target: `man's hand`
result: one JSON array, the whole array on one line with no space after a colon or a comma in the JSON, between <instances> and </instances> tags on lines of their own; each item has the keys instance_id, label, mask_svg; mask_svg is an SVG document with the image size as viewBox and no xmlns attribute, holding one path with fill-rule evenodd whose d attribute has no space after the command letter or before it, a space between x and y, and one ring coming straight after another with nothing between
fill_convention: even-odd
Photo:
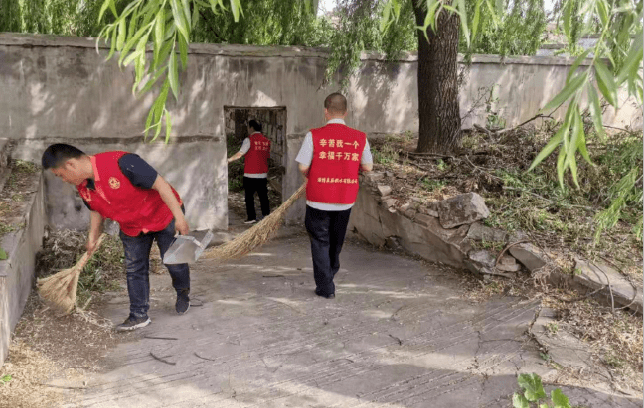
<instances>
[{"instance_id":1,"label":"man's hand","mask_svg":"<svg viewBox=\"0 0 644 408\"><path fill-rule=\"evenodd\" d=\"M179 234L184 235L188 234L190 231L189 225L188 224L184 217L183 216L175 220L175 229Z\"/></svg>"},{"instance_id":2,"label":"man's hand","mask_svg":"<svg viewBox=\"0 0 644 408\"><path fill-rule=\"evenodd\" d=\"M96 250L97 248L98 236L92 236L92 234L90 234L87 241L86 246L87 253L91 256Z\"/></svg>"}]
</instances>

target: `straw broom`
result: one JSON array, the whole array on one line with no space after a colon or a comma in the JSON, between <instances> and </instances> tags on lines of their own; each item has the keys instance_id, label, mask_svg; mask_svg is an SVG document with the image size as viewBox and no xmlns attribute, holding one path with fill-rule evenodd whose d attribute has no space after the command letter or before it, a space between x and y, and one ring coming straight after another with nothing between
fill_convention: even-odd
<instances>
[{"instance_id":1,"label":"straw broom","mask_svg":"<svg viewBox=\"0 0 644 408\"><path fill-rule=\"evenodd\" d=\"M304 195L306 188L305 182L291 197L258 223L245 231L233 240L203 253L202 258L214 258L220 260L226 260L240 258L265 243L280 226L282 222L287 209L296 201Z\"/></svg>"},{"instance_id":2,"label":"straw broom","mask_svg":"<svg viewBox=\"0 0 644 408\"><path fill-rule=\"evenodd\" d=\"M77 285L80 273L91 256L86 252L74 267L66 269L48 277L38 279L37 284L40 295L50 304L61 311L65 314L70 314L76 304L76 299ZM104 232L98 239L96 245L96 251L100 245L105 236Z\"/></svg>"}]
</instances>

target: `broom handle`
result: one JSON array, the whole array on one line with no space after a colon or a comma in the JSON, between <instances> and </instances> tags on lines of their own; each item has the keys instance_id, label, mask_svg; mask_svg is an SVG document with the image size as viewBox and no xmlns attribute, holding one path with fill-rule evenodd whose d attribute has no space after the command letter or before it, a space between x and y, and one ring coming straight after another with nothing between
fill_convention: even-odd
<instances>
[{"instance_id":1,"label":"broom handle","mask_svg":"<svg viewBox=\"0 0 644 408\"><path fill-rule=\"evenodd\" d=\"M82 270L88 261L91 256L89 255L87 251L86 251L82 257L76 265L76 267L80 270ZM102 233L97 240L94 252L96 252L98 249L100 245L106 234Z\"/></svg>"}]
</instances>

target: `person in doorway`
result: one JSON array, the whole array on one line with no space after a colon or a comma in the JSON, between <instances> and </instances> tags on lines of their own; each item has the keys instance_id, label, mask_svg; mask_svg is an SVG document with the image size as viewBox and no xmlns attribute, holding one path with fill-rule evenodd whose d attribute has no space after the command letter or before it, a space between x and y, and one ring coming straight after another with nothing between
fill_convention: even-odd
<instances>
[{"instance_id":1,"label":"person in doorway","mask_svg":"<svg viewBox=\"0 0 644 408\"><path fill-rule=\"evenodd\" d=\"M130 303L130 314L124 322L116 327L116 331L128 331L147 326L151 321L148 315L149 303L149 259L152 243L156 240L162 258L174 240L175 233L184 234L189 233L189 226L184 216L185 209L179 195L172 186L145 161L137 155L121 151L111 151L90 156L73 146L65 144L55 144L48 147L42 157L42 166L67 183L75 185L84 203L90 210L90 221L87 250L91 255L96 249L96 242L102 232L104 219L109 218L119 223L121 239L124 249L127 284ZM167 265L177 296L175 306L176 311L180 316L189 310L190 277L188 264Z\"/></svg>"},{"instance_id":2,"label":"person in doorway","mask_svg":"<svg viewBox=\"0 0 644 408\"><path fill-rule=\"evenodd\" d=\"M347 114L347 100L341 93L332 93L324 100L324 114L326 125L308 132L296 159L299 164L299 169L307 180L306 192L307 200L305 226L310 238L315 282L316 286L315 294L330 299L335 298L335 286L333 280L340 267L339 257L343 244L352 207L356 200L359 188L358 179L360 170L367 172L372 171L373 161L366 134L347 126L344 121Z\"/></svg>"},{"instance_id":3,"label":"person in doorway","mask_svg":"<svg viewBox=\"0 0 644 408\"><path fill-rule=\"evenodd\" d=\"M244 168L243 185L245 192L245 202L247 214L246 224L251 224L257 222L254 201L255 192L257 192L260 202L262 217L269 215L270 209L267 186L268 160L270 156L270 150L271 142L261 132L261 124L255 120L249 120L247 129L249 136L243 140L240 151L228 159L228 164L244 156Z\"/></svg>"}]
</instances>

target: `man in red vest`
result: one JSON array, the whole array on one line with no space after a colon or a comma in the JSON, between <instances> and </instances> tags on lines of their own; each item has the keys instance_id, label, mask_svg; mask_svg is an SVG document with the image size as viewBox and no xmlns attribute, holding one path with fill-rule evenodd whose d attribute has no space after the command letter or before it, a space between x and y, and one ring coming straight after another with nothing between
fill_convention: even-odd
<instances>
[{"instance_id":1,"label":"man in red vest","mask_svg":"<svg viewBox=\"0 0 644 408\"><path fill-rule=\"evenodd\" d=\"M267 186L268 160L270 153L270 148L271 142L261 132L261 124L254 120L248 122L248 129L249 137L244 139L240 151L228 159L228 164L244 156L244 171L243 184L245 192L245 201L247 216L246 224L251 224L257 222L254 201L254 195L257 191L259 198L263 217L267 216L270 212Z\"/></svg>"},{"instance_id":2,"label":"man in red vest","mask_svg":"<svg viewBox=\"0 0 644 408\"><path fill-rule=\"evenodd\" d=\"M104 218L109 218L120 223L120 236L124 249L128 294L130 301L130 313L126 321L116 327L117 331L127 331L147 326L151 321L147 314L149 307L149 257L152 244L156 240L162 257L173 242L175 233L187 234L189 230L180 196L151 166L137 155L119 151L107 152L89 156L73 146L65 144L55 144L48 147L42 156L42 166L66 182L75 185L84 203L91 210L87 249L90 254L95 251L97 240L102 231ZM178 314L183 315L189 308L190 277L188 264L167 265L177 296L175 307Z\"/></svg>"},{"instance_id":3,"label":"man in red vest","mask_svg":"<svg viewBox=\"0 0 644 408\"><path fill-rule=\"evenodd\" d=\"M323 127L311 130L306 136L296 159L299 164L299 168L307 180L306 192L307 198L305 225L310 238L316 291L316 295L331 299L335 297L335 287L333 279L340 267L339 257L343 244L352 206L355 202L359 189L358 178L360 169L367 172L372 170L373 161L366 134L345 125L344 119L347 114L347 100L341 93L333 93L326 98L324 104L324 114L327 124Z\"/></svg>"}]
</instances>

